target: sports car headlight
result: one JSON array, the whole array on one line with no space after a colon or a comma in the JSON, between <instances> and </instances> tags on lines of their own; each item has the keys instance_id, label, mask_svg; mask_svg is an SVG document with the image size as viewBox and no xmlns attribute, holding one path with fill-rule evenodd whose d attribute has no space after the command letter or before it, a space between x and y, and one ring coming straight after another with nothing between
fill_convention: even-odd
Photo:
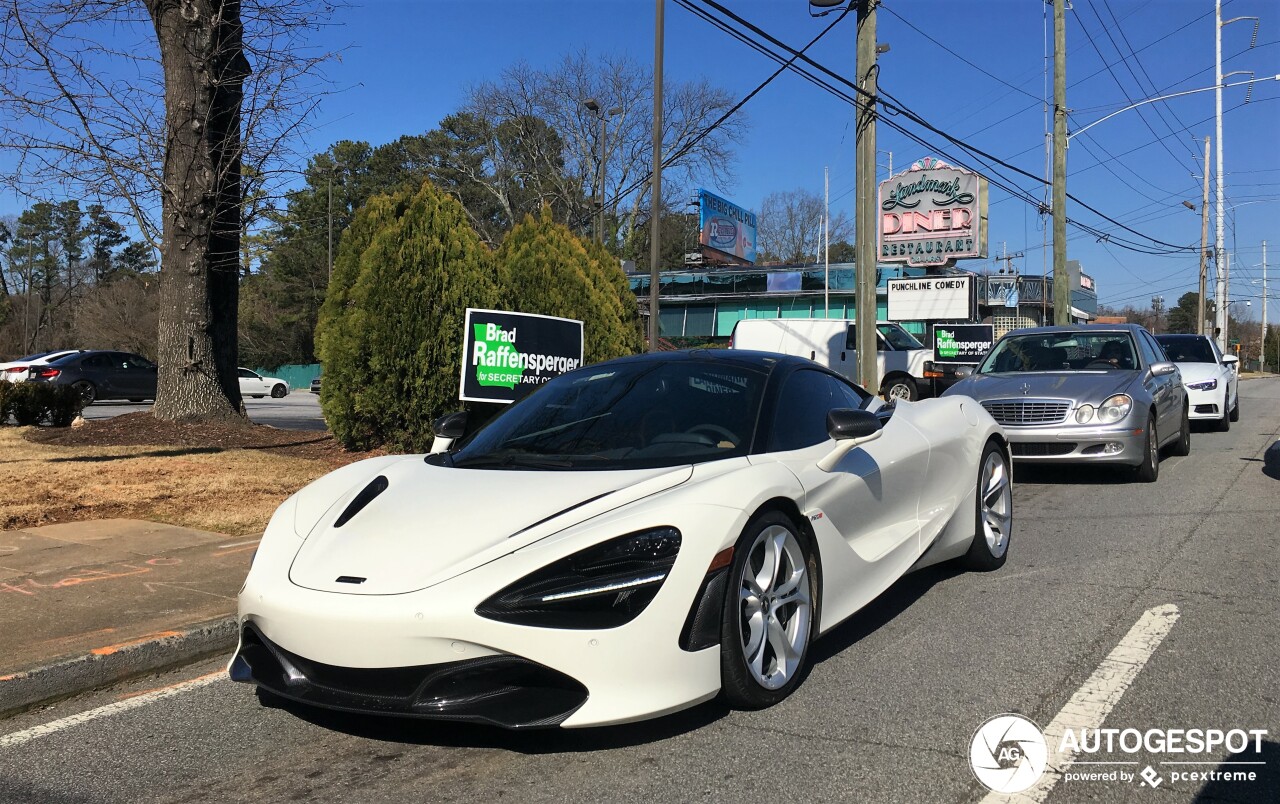
<instances>
[{"instance_id":1,"label":"sports car headlight","mask_svg":"<svg viewBox=\"0 0 1280 804\"><path fill-rule=\"evenodd\" d=\"M1132 407L1132 398L1126 394L1117 394L1110 397L1099 406L1097 416L1099 421L1104 424L1119 422L1128 415Z\"/></svg>"},{"instance_id":2,"label":"sports car headlight","mask_svg":"<svg viewBox=\"0 0 1280 804\"><path fill-rule=\"evenodd\" d=\"M1196 383L1188 384L1187 388L1195 390L1215 390L1218 386L1218 378L1213 378L1209 380Z\"/></svg>"},{"instance_id":3,"label":"sports car headlight","mask_svg":"<svg viewBox=\"0 0 1280 804\"><path fill-rule=\"evenodd\" d=\"M662 527L631 534L599 544L557 561L523 578L484 601L476 609L476 613L486 618L514 624L569 629L597 629L621 626L638 616L655 596L673 566L681 544L681 533L673 527Z\"/></svg>"},{"instance_id":4,"label":"sports car headlight","mask_svg":"<svg viewBox=\"0 0 1280 804\"><path fill-rule=\"evenodd\" d=\"M1082 404L1077 410L1075 416L1076 423L1086 424L1093 418L1094 412L1093 406L1086 404Z\"/></svg>"}]
</instances>

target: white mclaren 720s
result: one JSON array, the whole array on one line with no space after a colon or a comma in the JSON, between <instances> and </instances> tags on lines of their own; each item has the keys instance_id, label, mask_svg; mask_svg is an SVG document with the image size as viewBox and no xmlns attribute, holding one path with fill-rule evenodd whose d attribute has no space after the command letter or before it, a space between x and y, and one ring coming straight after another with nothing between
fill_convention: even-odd
<instances>
[{"instance_id":1,"label":"white mclaren 720s","mask_svg":"<svg viewBox=\"0 0 1280 804\"><path fill-rule=\"evenodd\" d=\"M801 358L743 350L650 353L592 365L555 378L470 433L460 413L436 423L439 449L428 455L393 455L356 462L321 478L284 501L267 526L239 599L240 640L228 670L232 678L297 704L347 711L481 723L510 728L598 726L654 718L722 695L730 706L757 710L785 699L803 679L811 643L915 569L953 559L975 570L994 570L1005 562L1013 525L1010 461L1002 430L980 405L965 396L898 403L893 408L831 371Z\"/></svg>"}]
</instances>

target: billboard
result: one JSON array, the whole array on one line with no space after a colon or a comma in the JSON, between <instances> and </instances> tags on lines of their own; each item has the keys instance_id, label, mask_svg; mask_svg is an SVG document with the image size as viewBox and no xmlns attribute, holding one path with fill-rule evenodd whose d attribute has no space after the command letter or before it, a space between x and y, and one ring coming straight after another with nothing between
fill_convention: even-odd
<instances>
[{"instance_id":1,"label":"billboard","mask_svg":"<svg viewBox=\"0 0 1280 804\"><path fill-rule=\"evenodd\" d=\"M972 275L953 275L904 279L891 279L887 281L887 318L891 321L964 320L973 319L975 295Z\"/></svg>"},{"instance_id":2,"label":"billboard","mask_svg":"<svg viewBox=\"0 0 1280 804\"><path fill-rule=\"evenodd\" d=\"M881 262L899 262L914 266L942 266L959 259L987 257L987 180L978 174L951 166L931 157L916 162L906 171L881 182L879 186L878 224Z\"/></svg>"},{"instance_id":3,"label":"billboard","mask_svg":"<svg viewBox=\"0 0 1280 804\"><path fill-rule=\"evenodd\" d=\"M711 261L754 265L757 252L757 237L756 233L757 219L755 214L700 188L697 192L699 212L700 244Z\"/></svg>"},{"instance_id":4,"label":"billboard","mask_svg":"<svg viewBox=\"0 0 1280 804\"><path fill-rule=\"evenodd\" d=\"M995 342L994 326L989 324L936 324L931 327L931 340L930 345L935 355L934 362L950 364L976 364L985 356Z\"/></svg>"},{"instance_id":5,"label":"billboard","mask_svg":"<svg viewBox=\"0 0 1280 804\"><path fill-rule=\"evenodd\" d=\"M518 400L553 378L583 365L583 321L523 313L467 308L464 329L462 366L459 398L464 401L510 403Z\"/></svg>"}]
</instances>

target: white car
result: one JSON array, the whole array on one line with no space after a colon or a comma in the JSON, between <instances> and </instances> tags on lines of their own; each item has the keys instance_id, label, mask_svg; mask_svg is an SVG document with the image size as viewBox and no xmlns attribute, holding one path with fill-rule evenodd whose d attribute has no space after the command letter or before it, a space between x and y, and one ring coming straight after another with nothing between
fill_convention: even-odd
<instances>
[{"instance_id":1,"label":"white car","mask_svg":"<svg viewBox=\"0 0 1280 804\"><path fill-rule=\"evenodd\" d=\"M598 726L655 717L722 695L734 706L759 709L785 699L802 679L811 641L863 607L910 570L955 558L971 569L993 570L1005 562L1013 525L1010 463L1002 431L978 403L959 397L885 406L837 374L802 358L746 351L718 350L646 354L589 366L552 380L446 452L373 458L336 470L286 499L268 524L239 599L240 642L228 668L231 677L279 697L318 707L491 724L510 728ZM436 422L441 437L458 437L462 413Z\"/></svg>"},{"instance_id":2,"label":"white car","mask_svg":"<svg viewBox=\"0 0 1280 804\"><path fill-rule=\"evenodd\" d=\"M9 382L16 383L24 382L28 377L28 369L32 366L41 366L68 355L75 354L81 350L59 350L29 355L10 362L0 362L0 377Z\"/></svg>"},{"instance_id":3,"label":"white car","mask_svg":"<svg viewBox=\"0 0 1280 804\"><path fill-rule=\"evenodd\" d=\"M1234 355L1223 355L1215 341L1210 336L1189 334L1164 334L1155 336L1168 357L1178 368L1188 394L1190 419L1212 420L1218 431L1229 431L1231 423L1239 420L1238 374L1238 358Z\"/></svg>"},{"instance_id":4,"label":"white car","mask_svg":"<svg viewBox=\"0 0 1280 804\"><path fill-rule=\"evenodd\" d=\"M262 376L251 370L241 367L238 370L241 396L251 396L255 398L262 398L269 395L273 398L281 398L287 395L289 391L287 383L283 379Z\"/></svg>"}]
</instances>

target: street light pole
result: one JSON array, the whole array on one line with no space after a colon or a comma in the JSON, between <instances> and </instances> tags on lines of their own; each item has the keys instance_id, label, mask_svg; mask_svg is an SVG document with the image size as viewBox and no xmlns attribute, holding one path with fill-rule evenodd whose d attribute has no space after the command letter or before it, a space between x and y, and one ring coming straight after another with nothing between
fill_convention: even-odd
<instances>
[{"instance_id":1,"label":"street light pole","mask_svg":"<svg viewBox=\"0 0 1280 804\"><path fill-rule=\"evenodd\" d=\"M1197 334L1203 335L1205 327L1206 293L1207 248L1209 177L1210 138L1205 136L1204 147L1204 164L1202 206L1202 220L1201 243L1199 265L1199 292Z\"/></svg>"}]
</instances>

